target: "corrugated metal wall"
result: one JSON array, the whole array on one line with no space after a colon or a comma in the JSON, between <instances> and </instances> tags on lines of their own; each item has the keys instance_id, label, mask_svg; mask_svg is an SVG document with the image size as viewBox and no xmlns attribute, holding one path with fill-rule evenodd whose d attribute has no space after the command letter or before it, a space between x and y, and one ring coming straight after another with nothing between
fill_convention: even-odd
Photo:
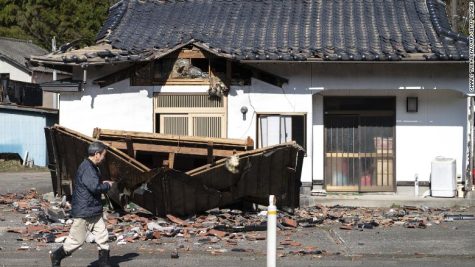
<instances>
[{"instance_id":1,"label":"corrugated metal wall","mask_svg":"<svg viewBox=\"0 0 475 267\"><path fill-rule=\"evenodd\" d=\"M46 144L44 132L44 127L49 126L58 121L49 115L38 113L22 111L4 110L0 109L0 153L18 153L23 160L27 150L29 154L29 159L33 160L35 165L40 166L47 166L47 157Z\"/></svg>"}]
</instances>

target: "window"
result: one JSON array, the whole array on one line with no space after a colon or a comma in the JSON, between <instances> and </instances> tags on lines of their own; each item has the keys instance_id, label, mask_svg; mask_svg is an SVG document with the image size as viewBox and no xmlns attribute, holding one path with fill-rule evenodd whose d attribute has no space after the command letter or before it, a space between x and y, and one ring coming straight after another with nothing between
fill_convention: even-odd
<instances>
[{"instance_id":1,"label":"window","mask_svg":"<svg viewBox=\"0 0 475 267\"><path fill-rule=\"evenodd\" d=\"M156 114L156 121L158 122L156 126L156 132L175 135L196 136L207 137L224 138L225 129L224 120L224 116L220 114L197 114L189 113L187 114Z\"/></svg>"},{"instance_id":2,"label":"window","mask_svg":"<svg viewBox=\"0 0 475 267\"><path fill-rule=\"evenodd\" d=\"M306 114L258 114L258 127L257 140L258 138L257 147L263 147L270 146L287 142L295 141L305 149L306 149Z\"/></svg>"},{"instance_id":3,"label":"window","mask_svg":"<svg viewBox=\"0 0 475 267\"><path fill-rule=\"evenodd\" d=\"M155 128L155 132L166 134L196 136L226 138L226 109L227 97L217 98L212 98L205 94L170 94L160 93L154 95Z\"/></svg>"}]
</instances>

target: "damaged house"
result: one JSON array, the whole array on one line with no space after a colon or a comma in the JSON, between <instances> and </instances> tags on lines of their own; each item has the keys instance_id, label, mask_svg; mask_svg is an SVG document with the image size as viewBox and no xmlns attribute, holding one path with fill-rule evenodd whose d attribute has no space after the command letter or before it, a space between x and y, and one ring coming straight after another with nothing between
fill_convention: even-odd
<instances>
[{"instance_id":1,"label":"damaged house","mask_svg":"<svg viewBox=\"0 0 475 267\"><path fill-rule=\"evenodd\" d=\"M91 137L95 128L189 136L244 139L251 136L257 149L294 140L305 150L301 174L303 192L322 188L327 191L404 193L413 186L416 179L427 187L431 180L431 162L438 156L455 159L455 173L470 186L469 159L471 148L468 142L473 123L467 112L473 101L468 95L468 38L451 31L443 1L433 0L342 1L338 0L281 1L277 0L251 1L153 1L123 0L111 7L94 46L31 57L31 63L73 72L73 80L44 85L43 89L60 93L60 125Z\"/></svg>"},{"instance_id":2,"label":"damaged house","mask_svg":"<svg viewBox=\"0 0 475 267\"><path fill-rule=\"evenodd\" d=\"M56 125L45 129L49 155L52 160L50 167L54 193L70 195L74 186L74 179L77 168L84 158L87 152L88 145L96 139L103 141L107 146L108 153L104 163L101 167L101 174L117 182L107 194L113 206L125 208L130 200L154 214L162 215L173 214L183 216L199 213L218 207L247 203L268 204L268 195L276 195L279 199L279 207L283 209L293 209L299 206L300 177L304 150L293 141L260 149L253 149L252 139L242 140L184 136L110 130L95 128L94 139L67 128Z\"/></svg>"}]
</instances>

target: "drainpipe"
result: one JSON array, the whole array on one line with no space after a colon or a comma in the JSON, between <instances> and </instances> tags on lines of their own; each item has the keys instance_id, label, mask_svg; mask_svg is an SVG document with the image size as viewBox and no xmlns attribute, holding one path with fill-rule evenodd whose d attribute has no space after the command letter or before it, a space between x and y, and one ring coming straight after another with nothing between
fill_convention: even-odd
<instances>
[{"instance_id":1,"label":"drainpipe","mask_svg":"<svg viewBox=\"0 0 475 267\"><path fill-rule=\"evenodd\" d=\"M311 144L312 144L310 148L311 158L311 183L310 192L314 191L313 190L314 173L315 163L314 165L315 160L314 155L314 145L315 147L314 140L314 126L313 122L315 114L314 109L314 97L312 94L312 106L311 104L312 110L312 119L310 123L311 131Z\"/></svg>"},{"instance_id":2,"label":"drainpipe","mask_svg":"<svg viewBox=\"0 0 475 267\"><path fill-rule=\"evenodd\" d=\"M81 67L83 70L83 77L82 81L84 85L87 83L87 64L82 64Z\"/></svg>"}]
</instances>

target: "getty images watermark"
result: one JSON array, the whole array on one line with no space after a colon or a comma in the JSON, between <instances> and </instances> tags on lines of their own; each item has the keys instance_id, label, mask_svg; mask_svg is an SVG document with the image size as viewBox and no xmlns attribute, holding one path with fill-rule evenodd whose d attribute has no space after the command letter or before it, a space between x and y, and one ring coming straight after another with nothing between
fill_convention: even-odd
<instances>
[{"instance_id":1,"label":"getty images watermark","mask_svg":"<svg viewBox=\"0 0 475 267\"><path fill-rule=\"evenodd\" d=\"M474 58L475 54L474 47L474 29L475 31L474 18L475 6L474 1L470 1L469 4L469 90L472 94L473 93L475 89L475 73L474 75L475 67Z\"/></svg>"}]
</instances>

